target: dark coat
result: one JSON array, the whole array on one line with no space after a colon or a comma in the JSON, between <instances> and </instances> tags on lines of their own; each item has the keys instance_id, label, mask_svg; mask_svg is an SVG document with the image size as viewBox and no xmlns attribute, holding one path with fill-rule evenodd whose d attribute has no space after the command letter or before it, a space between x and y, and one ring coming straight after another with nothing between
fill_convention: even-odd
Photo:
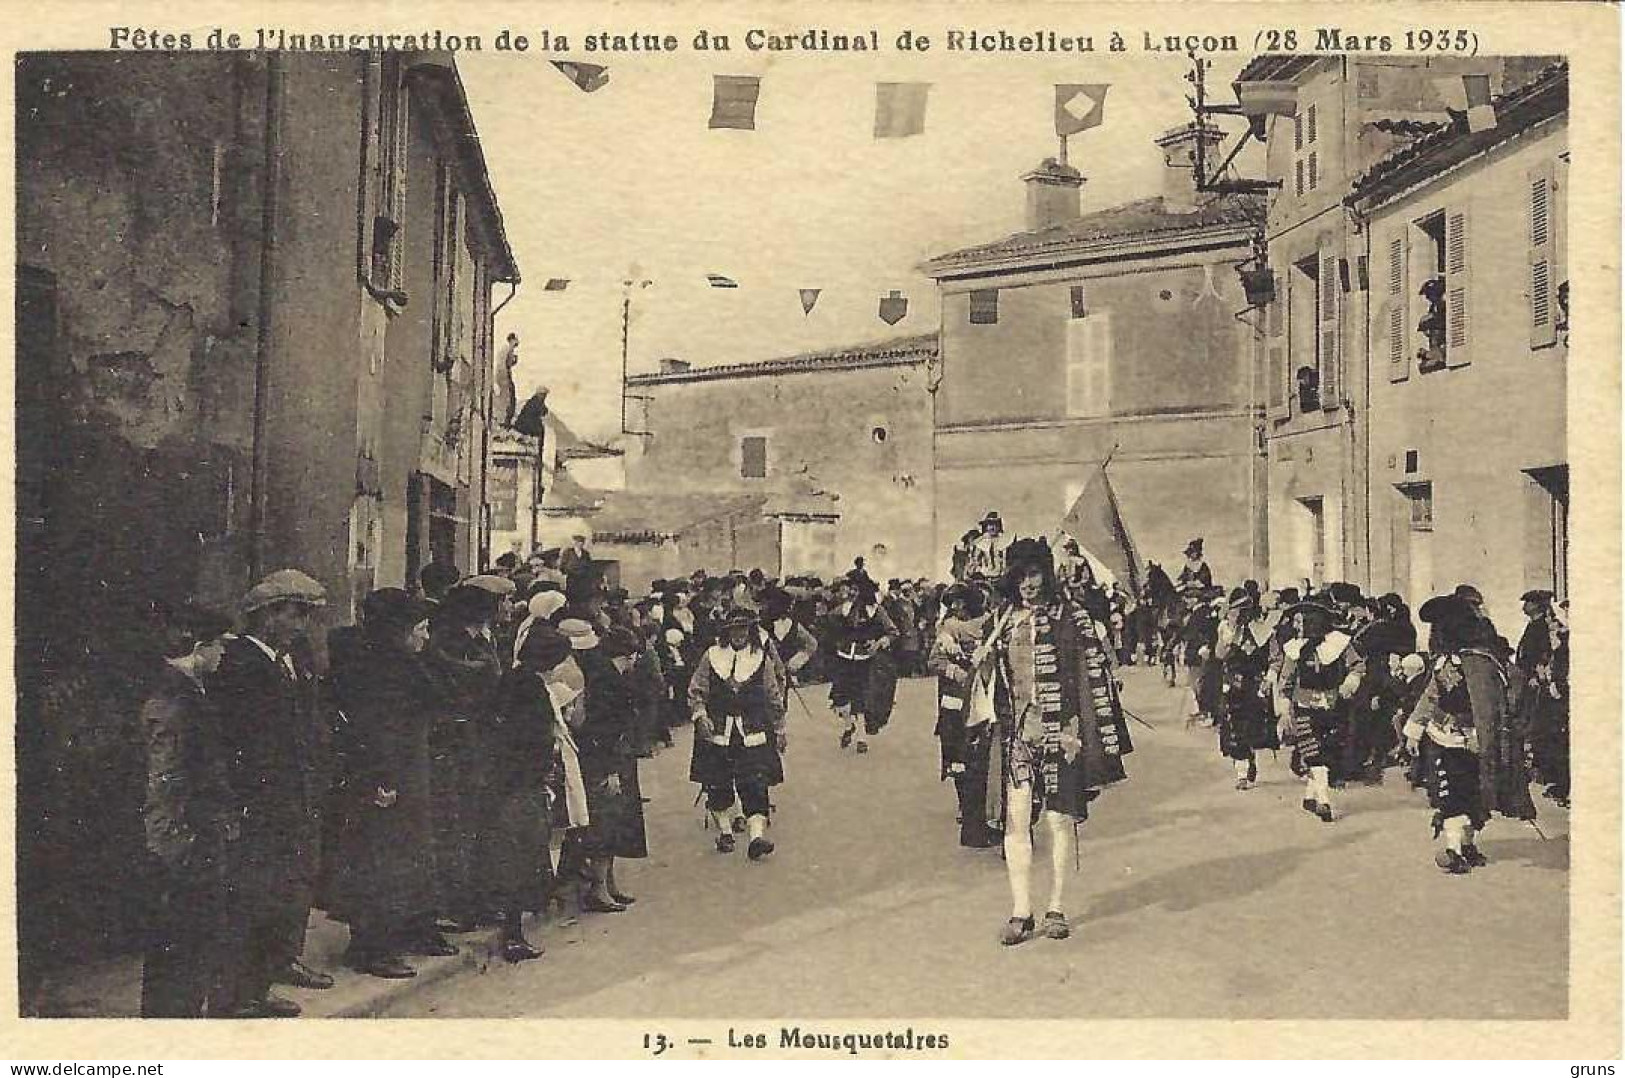
<instances>
[{"instance_id":1,"label":"dark coat","mask_svg":"<svg viewBox=\"0 0 1625 1078\"><path fill-rule=\"evenodd\" d=\"M488 756L482 740L496 698L503 667L494 642L471 634L453 623L432 622L430 642L424 654L424 665L439 689L430 738L435 864L438 910L455 915L471 913L478 904L477 856L482 826L494 807L488 794Z\"/></svg>"},{"instance_id":2,"label":"dark coat","mask_svg":"<svg viewBox=\"0 0 1625 1078\"><path fill-rule=\"evenodd\" d=\"M221 666L207 687L220 714L222 738L229 754L231 787L245 808L237 851L239 863L235 873L241 913L252 920L303 917L311 903L319 869L323 803L328 786L330 738L317 706L317 684L311 673L301 666L292 675L247 638L228 640Z\"/></svg>"},{"instance_id":3,"label":"dark coat","mask_svg":"<svg viewBox=\"0 0 1625 1078\"><path fill-rule=\"evenodd\" d=\"M481 837L480 867L487 896L501 909L542 910L551 886L552 875L549 856L550 820L547 791L556 767L555 712L542 676L521 668L506 674L484 740L491 759L490 777L493 812Z\"/></svg>"},{"instance_id":4,"label":"dark coat","mask_svg":"<svg viewBox=\"0 0 1625 1078\"><path fill-rule=\"evenodd\" d=\"M355 647L333 652L331 676L335 703L344 717L340 726L343 764L335 805L340 817L333 883L333 912L351 919L398 920L434 909L433 838L429 733L437 702L433 686L418 657L403 648L364 640ZM394 804L378 807L378 790L395 791Z\"/></svg>"},{"instance_id":5,"label":"dark coat","mask_svg":"<svg viewBox=\"0 0 1625 1078\"><path fill-rule=\"evenodd\" d=\"M223 873L227 845L235 839L243 814L243 802L230 784L229 761L217 709L200 684L166 664L154 683L140 713L147 741L148 780L144 814L148 850L170 870L213 875Z\"/></svg>"},{"instance_id":6,"label":"dark coat","mask_svg":"<svg viewBox=\"0 0 1625 1078\"><path fill-rule=\"evenodd\" d=\"M574 653L586 683L586 719L577 734L581 766L589 800L589 846L596 852L611 856L640 858L647 856L647 844L634 741L639 724L630 677L621 673L599 648ZM607 785L611 775L619 779L620 793L612 793Z\"/></svg>"}]
</instances>

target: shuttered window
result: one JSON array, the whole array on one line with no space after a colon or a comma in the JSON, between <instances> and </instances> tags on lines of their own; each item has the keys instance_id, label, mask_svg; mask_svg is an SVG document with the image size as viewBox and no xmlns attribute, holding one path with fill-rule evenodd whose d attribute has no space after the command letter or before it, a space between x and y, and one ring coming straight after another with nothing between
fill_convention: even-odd
<instances>
[{"instance_id":1,"label":"shuttered window","mask_svg":"<svg viewBox=\"0 0 1625 1078\"><path fill-rule=\"evenodd\" d=\"M1066 372L1067 414L1074 417L1096 417L1110 414L1112 339L1110 313L1096 311L1085 318L1068 320L1066 327L1067 341L1067 368Z\"/></svg>"},{"instance_id":2,"label":"shuttered window","mask_svg":"<svg viewBox=\"0 0 1625 1078\"><path fill-rule=\"evenodd\" d=\"M997 289L973 290L970 294L969 319L970 323L980 325L998 323L998 300L999 294Z\"/></svg>"},{"instance_id":3,"label":"shuttered window","mask_svg":"<svg viewBox=\"0 0 1625 1078\"><path fill-rule=\"evenodd\" d=\"M1556 325L1558 318L1556 295L1555 223L1553 219L1554 189L1552 164L1548 162L1528 172L1528 192L1529 329L1530 347L1544 348L1555 344L1557 339Z\"/></svg>"},{"instance_id":4,"label":"shuttered window","mask_svg":"<svg viewBox=\"0 0 1625 1078\"><path fill-rule=\"evenodd\" d=\"M1407 279L1408 246L1402 230L1389 240L1386 249L1386 269L1383 281L1385 300L1384 316L1389 376L1390 381L1397 382L1409 378L1411 354L1409 335Z\"/></svg>"},{"instance_id":5,"label":"shuttered window","mask_svg":"<svg viewBox=\"0 0 1625 1078\"><path fill-rule=\"evenodd\" d=\"M1321 408L1331 410L1339 407L1341 402L1340 359L1340 328L1339 311L1341 295L1338 261L1335 247L1321 248L1318 278L1319 299L1317 311L1318 346L1317 351Z\"/></svg>"},{"instance_id":6,"label":"shuttered window","mask_svg":"<svg viewBox=\"0 0 1625 1078\"><path fill-rule=\"evenodd\" d=\"M767 478L767 438L763 436L747 436L742 438L740 443L741 459L741 477L746 478Z\"/></svg>"},{"instance_id":7,"label":"shuttered window","mask_svg":"<svg viewBox=\"0 0 1625 1078\"><path fill-rule=\"evenodd\" d=\"M1274 298L1268 312L1266 353L1267 365L1265 374L1269 384L1269 410L1272 417L1282 419L1289 415L1289 400L1290 396L1285 328L1287 312L1290 300L1286 275L1282 275L1281 290Z\"/></svg>"},{"instance_id":8,"label":"shuttered window","mask_svg":"<svg viewBox=\"0 0 1625 1078\"><path fill-rule=\"evenodd\" d=\"M1447 209L1445 221L1445 282L1447 329L1446 363L1451 369L1470 363L1472 301L1469 285L1469 218L1466 208Z\"/></svg>"}]
</instances>

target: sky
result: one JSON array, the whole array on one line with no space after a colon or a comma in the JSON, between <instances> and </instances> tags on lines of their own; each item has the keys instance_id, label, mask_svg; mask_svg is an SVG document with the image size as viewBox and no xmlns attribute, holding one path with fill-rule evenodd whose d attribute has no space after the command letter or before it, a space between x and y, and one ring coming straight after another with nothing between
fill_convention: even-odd
<instances>
[{"instance_id":1,"label":"sky","mask_svg":"<svg viewBox=\"0 0 1625 1078\"><path fill-rule=\"evenodd\" d=\"M915 268L931 256L1022 229L1025 192L1019 177L1058 150L1053 121L1055 83L1110 83L1102 126L1070 138L1069 159L1088 179L1081 195L1085 212L1158 193L1164 166L1152 139L1191 118L1184 100L1188 62L1180 57L941 53L791 54L744 51L710 55L687 50L694 21L642 19L683 36L685 50L674 55L466 54L458 61L523 283L498 318L498 337L521 335L520 396L546 385L551 407L586 437L609 438L619 432L623 280L652 281L635 292L627 361L631 374L654 370L663 356L701 365L746 362L936 330L939 309L933 283ZM874 138L875 84L880 81L930 81L925 132L909 138ZM709 130L713 74L760 75L762 83L754 131ZM592 94L578 90L547 59L609 62L610 82ZM877 300L894 288L909 296L909 315L893 328L878 319ZM1220 58L1210 74L1210 93L1224 94L1240 61ZM800 288L824 289L811 315L802 314ZM736 279L737 291L709 288L708 272ZM554 276L572 281L562 293L543 290Z\"/></svg>"}]
</instances>

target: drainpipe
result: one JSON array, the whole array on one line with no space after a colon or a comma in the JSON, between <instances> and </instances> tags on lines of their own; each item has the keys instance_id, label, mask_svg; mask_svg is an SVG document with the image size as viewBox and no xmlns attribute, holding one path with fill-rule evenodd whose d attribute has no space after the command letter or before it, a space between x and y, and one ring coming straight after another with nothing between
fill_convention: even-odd
<instances>
[{"instance_id":1,"label":"drainpipe","mask_svg":"<svg viewBox=\"0 0 1625 1078\"><path fill-rule=\"evenodd\" d=\"M272 51L267 57L266 79L265 152L261 194L262 206L261 259L256 334L252 438L250 517L250 576L257 581L266 572L268 552L267 524L269 513L268 481L270 448L267 433L270 382L274 361L273 316L277 299L283 171L283 145L285 62L281 54Z\"/></svg>"}]
</instances>

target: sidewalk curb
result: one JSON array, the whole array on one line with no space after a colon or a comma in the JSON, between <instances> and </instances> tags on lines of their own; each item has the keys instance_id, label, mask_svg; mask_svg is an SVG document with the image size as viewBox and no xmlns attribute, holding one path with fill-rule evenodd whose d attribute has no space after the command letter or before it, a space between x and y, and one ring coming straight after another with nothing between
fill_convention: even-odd
<instances>
[{"instance_id":1,"label":"sidewalk curb","mask_svg":"<svg viewBox=\"0 0 1625 1078\"><path fill-rule=\"evenodd\" d=\"M345 1004L326 1012L314 1006L307 1008L304 1017L314 1019L360 1019L380 1017L380 1013L410 999L427 988L437 985L463 972L482 974L494 963L503 964L498 948L502 930L490 928L458 938L459 955L440 958L414 958L410 960L418 972L417 977L399 980L367 979L380 981L380 987L366 999ZM526 915L525 930L540 932L543 922L535 915Z\"/></svg>"}]
</instances>

